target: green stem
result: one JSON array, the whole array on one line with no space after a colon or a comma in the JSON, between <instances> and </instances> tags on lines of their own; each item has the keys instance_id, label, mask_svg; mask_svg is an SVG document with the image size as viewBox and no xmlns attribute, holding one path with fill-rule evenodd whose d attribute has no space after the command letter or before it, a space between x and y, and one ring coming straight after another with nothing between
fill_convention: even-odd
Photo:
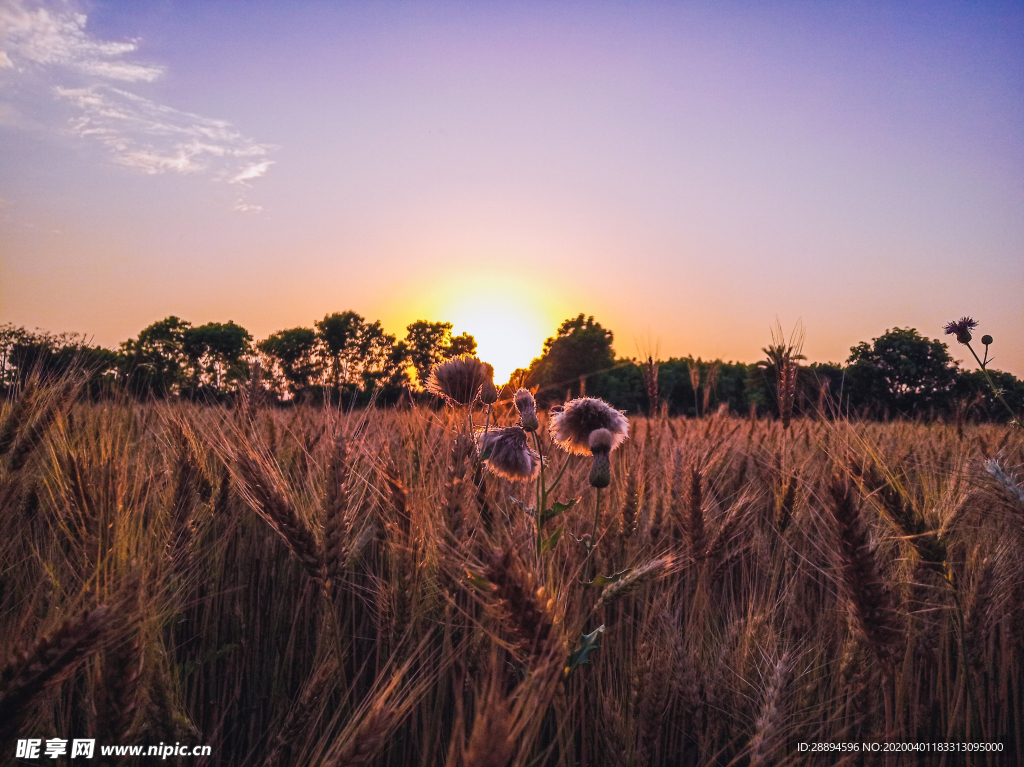
<instances>
[{"instance_id":1,"label":"green stem","mask_svg":"<svg viewBox=\"0 0 1024 767\"><path fill-rule=\"evenodd\" d=\"M592 581L591 572L591 556L596 544L596 535L598 526L600 511L601 488L596 488L596 497L594 521L589 548L587 553L586 568L586 582Z\"/></svg>"},{"instance_id":2,"label":"green stem","mask_svg":"<svg viewBox=\"0 0 1024 767\"><path fill-rule=\"evenodd\" d=\"M533 435L540 462L540 474L538 479L537 490L536 524L537 534L537 552L539 557L541 553L542 537L542 514L546 504L547 492L544 488L544 461L543 454L538 433L534 430Z\"/></svg>"},{"instance_id":3,"label":"green stem","mask_svg":"<svg viewBox=\"0 0 1024 767\"><path fill-rule=\"evenodd\" d=\"M546 495L550 495L555 489L561 479L570 460L567 455L552 485L545 490Z\"/></svg>"},{"instance_id":4,"label":"green stem","mask_svg":"<svg viewBox=\"0 0 1024 767\"><path fill-rule=\"evenodd\" d=\"M988 384L995 395L1009 413L1011 418L1011 423L1020 426L1024 426L1015 413L1005 400L1000 391L994 384L986 368L986 363L980 359L969 342L966 345L978 363L980 368L984 375Z\"/></svg>"}]
</instances>

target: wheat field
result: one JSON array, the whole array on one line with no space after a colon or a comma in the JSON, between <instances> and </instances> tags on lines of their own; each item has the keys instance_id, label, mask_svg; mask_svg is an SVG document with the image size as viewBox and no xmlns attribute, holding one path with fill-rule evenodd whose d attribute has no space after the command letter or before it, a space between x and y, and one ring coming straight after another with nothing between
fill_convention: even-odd
<instances>
[{"instance_id":1,"label":"wheat field","mask_svg":"<svg viewBox=\"0 0 1024 767\"><path fill-rule=\"evenodd\" d=\"M629 439L611 455L612 483L603 493L590 562L585 547L596 513L588 459L557 452L540 429L547 481L568 462L553 500L578 503L544 522L542 547L530 511L536 487L495 477L480 462L464 409L269 407L251 395L230 408L177 403L79 402L73 381L31 384L0 409L0 749L0 764L13 759L15 738L90 737L101 743L202 743L213 753L196 763L231 765L448 765L455 766L915 764L921 753L808 753L801 742L1002 743L1002 753L929 754L928 764L1022 764L1024 696L1024 494L1014 477L1024 460L1024 436L1008 427L797 418L790 425L719 414L699 419L630 418ZM511 424L514 413L499 402L489 423Z\"/></svg>"}]
</instances>

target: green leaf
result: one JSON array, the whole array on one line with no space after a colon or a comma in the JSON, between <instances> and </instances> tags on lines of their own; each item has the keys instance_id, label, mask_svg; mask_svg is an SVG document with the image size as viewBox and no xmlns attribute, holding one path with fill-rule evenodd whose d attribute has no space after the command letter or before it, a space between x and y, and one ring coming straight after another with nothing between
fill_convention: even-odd
<instances>
[{"instance_id":1,"label":"green leaf","mask_svg":"<svg viewBox=\"0 0 1024 767\"><path fill-rule=\"evenodd\" d=\"M475 587L483 591L489 591L493 589L493 584L485 578L470 571L467 571L467 579Z\"/></svg>"},{"instance_id":2,"label":"green leaf","mask_svg":"<svg viewBox=\"0 0 1024 767\"><path fill-rule=\"evenodd\" d=\"M541 553L553 549L557 544L563 531L563 528L558 528L553 534L543 540L541 546Z\"/></svg>"},{"instance_id":3,"label":"green leaf","mask_svg":"<svg viewBox=\"0 0 1024 767\"><path fill-rule=\"evenodd\" d=\"M552 507L544 510L541 516L541 523L542 525L551 519L563 513L573 507L581 498L575 498L566 503L555 502Z\"/></svg>"},{"instance_id":4,"label":"green leaf","mask_svg":"<svg viewBox=\"0 0 1024 767\"><path fill-rule=\"evenodd\" d=\"M568 675L579 666L589 662L589 654L593 651L600 649L601 645L600 640L600 635L606 630L603 624L589 634L582 634L579 648L572 653L569 658L565 670L565 674Z\"/></svg>"},{"instance_id":5,"label":"green leaf","mask_svg":"<svg viewBox=\"0 0 1024 767\"><path fill-rule=\"evenodd\" d=\"M613 574L609 576L600 575L596 576L592 582L586 584L587 588L592 587L600 588L620 580L627 575L632 572L633 568L630 568Z\"/></svg>"},{"instance_id":6,"label":"green leaf","mask_svg":"<svg viewBox=\"0 0 1024 767\"><path fill-rule=\"evenodd\" d=\"M534 507L528 507L525 502L518 499L512 496L509 496L510 501L511 501L520 508L523 512L532 517L536 517L536 512Z\"/></svg>"},{"instance_id":7,"label":"green leaf","mask_svg":"<svg viewBox=\"0 0 1024 767\"><path fill-rule=\"evenodd\" d=\"M220 658L237 649L238 644L227 644L219 649L207 651L203 655L199 661L188 661L182 665L182 679L186 678L205 664L209 662Z\"/></svg>"}]
</instances>

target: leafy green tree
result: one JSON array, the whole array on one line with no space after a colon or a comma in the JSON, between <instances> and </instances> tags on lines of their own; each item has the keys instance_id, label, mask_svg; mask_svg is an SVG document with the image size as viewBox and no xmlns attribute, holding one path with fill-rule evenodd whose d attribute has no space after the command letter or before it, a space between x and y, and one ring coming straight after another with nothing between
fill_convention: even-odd
<instances>
[{"instance_id":1,"label":"leafy green tree","mask_svg":"<svg viewBox=\"0 0 1024 767\"><path fill-rule=\"evenodd\" d=\"M446 354L447 357L452 357L464 354L475 355L477 350L477 343L472 335L464 332L458 336L454 336L450 340Z\"/></svg>"},{"instance_id":2,"label":"leafy green tree","mask_svg":"<svg viewBox=\"0 0 1024 767\"><path fill-rule=\"evenodd\" d=\"M30 335L26 329L9 323L0 326L0 392L5 391L7 387L15 382L17 374L17 369L14 356L15 347L25 342Z\"/></svg>"},{"instance_id":3,"label":"leafy green tree","mask_svg":"<svg viewBox=\"0 0 1024 767\"><path fill-rule=\"evenodd\" d=\"M313 329L300 327L277 332L257 344L258 350L269 357L279 369L289 391L294 396L299 396L311 387L314 380L320 373L320 366L316 355L317 345L317 336Z\"/></svg>"},{"instance_id":4,"label":"leafy green tree","mask_svg":"<svg viewBox=\"0 0 1024 767\"><path fill-rule=\"evenodd\" d=\"M364 390L371 390L380 384L389 383L401 376L399 369L406 365L404 347L397 349L395 336L384 332L379 320L372 323L364 323L358 339L358 363L351 368L360 376Z\"/></svg>"},{"instance_id":5,"label":"leafy green tree","mask_svg":"<svg viewBox=\"0 0 1024 767\"><path fill-rule=\"evenodd\" d=\"M197 327L186 328L182 335L182 349L189 362L193 394L198 392L203 388L208 387L218 394L223 394L236 382L245 377L248 367L245 356L251 349L251 335L243 328L230 321L226 323L213 322Z\"/></svg>"},{"instance_id":6,"label":"leafy green tree","mask_svg":"<svg viewBox=\"0 0 1024 767\"><path fill-rule=\"evenodd\" d=\"M185 380L188 359L184 349L184 333L192 327L190 323L175 316L171 316L147 326L141 331L137 339L130 339L121 344L118 364L129 391L139 396L150 396L165 397L179 391Z\"/></svg>"},{"instance_id":7,"label":"leafy green tree","mask_svg":"<svg viewBox=\"0 0 1024 767\"><path fill-rule=\"evenodd\" d=\"M408 368L410 364L409 350L405 341L398 341L393 344L383 367L378 371L364 372L364 385L367 390L371 390L380 384L384 389L383 395L385 401L395 401L411 383L408 373Z\"/></svg>"},{"instance_id":8,"label":"leafy green tree","mask_svg":"<svg viewBox=\"0 0 1024 767\"><path fill-rule=\"evenodd\" d=\"M395 366L406 364L404 360L396 361L395 349L396 341L393 335L385 333L379 321L367 322L357 312L347 311L326 316L323 320L316 323L317 335L326 359L330 386L334 397L338 398L343 390L353 393L372 390L379 384L390 380L395 372Z\"/></svg>"},{"instance_id":9,"label":"leafy green tree","mask_svg":"<svg viewBox=\"0 0 1024 767\"><path fill-rule=\"evenodd\" d=\"M878 417L886 413L913 416L948 410L957 370L945 344L922 336L914 328L894 328L869 342L863 342L851 348L846 378L851 404L854 408L868 408Z\"/></svg>"},{"instance_id":10,"label":"leafy green tree","mask_svg":"<svg viewBox=\"0 0 1024 767\"><path fill-rule=\"evenodd\" d=\"M473 336L466 333L451 337L452 323L446 322L431 322L424 320L418 320L407 326L407 334L404 343L406 358L416 371L417 381L422 386L434 365L445 360L461 354L476 354L477 344Z\"/></svg>"},{"instance_id":11,"label":"leafy green tree","mask_svg":"<svg viewBox=\"0 0 1024 767\"><path fill-rule=\"evenodd\" d=\"M408 325L405 341L409 361L415 369L420 386L426 381L432 367L437 363L447 358L447 352L450 347L452 323L444 322L431 322L424 320L418 320Z\"/></svg>"},{"instance_id":12,"label":"leafy green tree","mask_svg":"<svg viewBox=\"0 0 1024 767\"><path fill-rule=\"evenodd\" d=\"M959 370L955 384L953 395L955 401L969 404L972 416L992 421L1005 422L1010 418L1005 408L997 400L995 393L981 370ZM1009 373L990 369L988 373L993 385L998 388L1007 406L1017 413L1024 412L1024 382Z\"/></svg>"},{"instance_id":13,"label":"leafy green tree","mask_svg":"<svg viewBox=\"0 0 1024 767\"><path fill-rule=\"evenodd\" d=\"M318 336L323 345L329 361L330 384L334 392L338 392L340 384L348 382L349 376L349 369L354 361L358 359L361 336L364 332L364 318L353 310L326 315L324 319L315 323Z\"/></svg>"},{"instance_id":14,"label":"leafy green tree","mask_svg":"<svg viewBox=\"0 0 1024 767\"><path fill-rule=\"evenodd\" d=\"M11 385L22 384L35 375L43 380L57 378L73 373L85 384L85 392L93 397L99 396L112 381L116 366L116 353L108 349L90 344L85 336L75 333L65 333L55 334L43 331L31 332L22 327L7 325L0 327L0 392Z\"/></svg>"},{"instance_id":15,"label":"leafy green tree","mask_svg":"<svg viewBox=\"0 0 1024 767\"><path fill-rule=\"evenodd\" d=\"M563 393L574 389L578 392L580 378L611 368L615 363L612 331L605 329L591 316L580 314L576 318L565 320L559 328L556 336L546 339L541 357L533 360L527 372L526 379L530 385L538 385L548 390L546 399L561 397Z\"/></svg>"}]
</instances>

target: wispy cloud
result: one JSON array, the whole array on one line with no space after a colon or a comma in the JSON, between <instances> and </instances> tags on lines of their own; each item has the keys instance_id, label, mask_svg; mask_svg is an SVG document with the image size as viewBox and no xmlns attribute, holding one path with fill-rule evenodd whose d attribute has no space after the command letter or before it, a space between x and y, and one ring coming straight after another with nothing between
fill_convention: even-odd
<instances>
[{"instance_id":1,"label":"wispy cloud","mask_svg":"<svg viewBox=\"0 0 1024 767\"><path fill-rule=\"evenodd\" d=\"M40 3L31 5L20 0L6 0L0 7L0 27L3 31L4 58L12 65L14 61L20 60L42 65L54 65L74 69L86 74L128 82L153 81L163 73L163 67L125 61L123 57L137 50L137 41L121 42L108 42L94 39L85 31L87 16L75 10L69 2L57 2L48 7Z\"/></svg>"},{"instance_id":2,"label":"wispy cloud","mask_svg":"<svg viewBox=\"0 0 1024 767\"><path fill-rule=\"evenodd\" d=\"M87 15L79 11L71 0L0 0L0 73L42 83L59 101L73 105L78 113L67 125L75 135L95 140L108 149L115 162L147 174L207 174L220 181L245 186L264 175L273 163L268 157L270 147L242 134L227 121L206 117L161 104L128 89L134 84L155 82L164 72L164 66L130 60L139 49L139 40L121 42L100 40L86 30ZM259 206L240 203L235 210L257 210ZM29 78L33 74L42 74L43 78Z\"/></svg>"},{"instance_id":3,"label":"wispy cloud","mask_svg":"<svg viewBox=\"0 0 1024 767\"><path fill-rule=\"evenodd\" d=\"M110 150L116 162L151 175L169 172L191 174L212 171L216 178L233 183L243 183L261 177L273 162L265 158L269 148L244 136L227 122L177 110L110 85L101 84L78 88L55 87L54 93L78 107L80 116L72 120L70 127L77 135L97 140Z\"/></svg>"}]
</instances>

